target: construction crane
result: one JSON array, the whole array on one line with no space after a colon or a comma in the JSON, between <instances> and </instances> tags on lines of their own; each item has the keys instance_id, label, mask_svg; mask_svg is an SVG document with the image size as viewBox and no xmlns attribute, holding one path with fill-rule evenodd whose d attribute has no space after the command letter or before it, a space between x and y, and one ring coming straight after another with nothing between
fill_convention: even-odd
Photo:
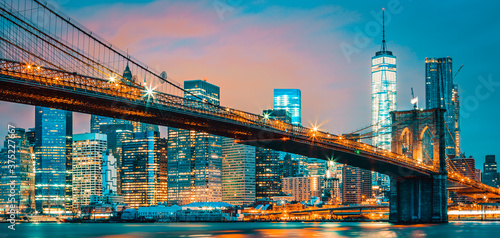
<instances>
[{"instance_id":1,"label":"construction crane","mask_svg":"<svg viewBox=\"0 0 500 238\"><path fill-rule=\"evenodd\" d=\"M453 80L454 80L459 72L460 72L464 65L461 65L460 67L455 74L453 78Z\"/></svg>"}]
</instances>

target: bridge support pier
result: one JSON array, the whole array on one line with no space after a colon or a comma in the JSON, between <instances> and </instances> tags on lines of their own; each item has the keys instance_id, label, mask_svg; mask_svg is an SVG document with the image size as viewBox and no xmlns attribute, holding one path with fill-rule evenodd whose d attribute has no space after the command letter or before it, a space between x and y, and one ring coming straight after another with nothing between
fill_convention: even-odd
<instances>
[{"instance_id":1,"label":"bridge support pier","mask_svg":"<svg viewBox=\"0 0 500 238\"><path fill-rule=\"evenodd\" d=\"M397 178L391 178L390 197L390 206L389 221L392 223L448 223L447 206L447 175L435 175L428 178L403 177Z\"/></svg>"}]
</instances>

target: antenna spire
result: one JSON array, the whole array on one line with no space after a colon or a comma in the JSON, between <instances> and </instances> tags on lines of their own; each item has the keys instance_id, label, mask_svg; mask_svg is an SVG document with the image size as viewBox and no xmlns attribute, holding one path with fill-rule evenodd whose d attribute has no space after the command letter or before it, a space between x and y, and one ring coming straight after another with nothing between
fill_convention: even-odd
<instances>
[{"instance_id":1,"label":"antenna spire","mask_svg":"<svg viewBox=\"0 0 500 238\"><path fill-rule=\"evenodd\" d=\"M382 52L386 52L387 50L385 38L385 8L382 8L383 22L383 33L382 48Z\"/></svg>"}]
</instances>

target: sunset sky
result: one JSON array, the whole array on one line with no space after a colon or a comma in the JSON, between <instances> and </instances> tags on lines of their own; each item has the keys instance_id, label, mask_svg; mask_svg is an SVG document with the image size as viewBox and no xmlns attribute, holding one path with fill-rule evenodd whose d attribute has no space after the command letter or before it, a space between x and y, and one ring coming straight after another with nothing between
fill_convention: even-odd
<instances>
[{"instance_id":1,"label":"sunset sky","mask_svg":"<svg viewBox=\"0 0 500 238\"><path fill-rule=\"evenodd\" d=\"M388 48L397 56L398 98L398 110L410 110L411 86L419 98L421 107L425 106L425 82L424 61L426 57L453 57L454 72L463 64L463 68L454 81L459 85L461 107L462 151L476 158L476 167L481 169L485 154L495 154L500 158L500 111L500 79L499 74L500 38L498 12L500 4L487 1L416 1L407 0L346 1L273 1L259 0L253 1L231 0L168 1L164 0L150 1L131 0L117 1L87 0L83 1L54 0L49 2L91 30L156 70L165 71L176 81L207 78L209 82L221 87L221 105L261 114L262 110L273 106L273 88L298 88L302 90L302 122L305 127L316 122L322 124L321 129L335 133L347 133L371 124L371 77L370 59L380 48L382 35L380 22L381 10L385 6L387 15L386 34ZM11 123L24 128L34 127L34 107L4 102L0 102L1 126ZM88 132L90 116L74 113L74 133Z\"/></svg>"}]
</instances>

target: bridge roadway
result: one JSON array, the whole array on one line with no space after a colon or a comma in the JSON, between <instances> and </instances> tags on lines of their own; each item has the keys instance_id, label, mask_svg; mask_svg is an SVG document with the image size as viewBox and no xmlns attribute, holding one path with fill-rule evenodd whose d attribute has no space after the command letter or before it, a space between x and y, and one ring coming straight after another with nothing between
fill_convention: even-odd
<instances>
[{"instance_id":1,"label":"bridge roadway","mask_svg":"<svg viewBox=\"0 0 500 238\"><path fill-rule=\"evenodd\" d=\"M278 120L273 120L262 116L212 104L197 100L192 100L159 92L148 92L146 88L106 79L95 78L45 67L0 59L0 100L31 105L43 106L78 112L138 121L165 126L200 131L226 137L234 138L236 142L323 159L333 159L337 162L379 172L395 177L428 177L438 173L438 168L418 162L410 158L362 143L346 139L341 136L319 131L317 129L291 125ZM500 195L500 190L465 179L460 175L456 175L454 182L494 194Z\"/></svg>"}]
</instances>

